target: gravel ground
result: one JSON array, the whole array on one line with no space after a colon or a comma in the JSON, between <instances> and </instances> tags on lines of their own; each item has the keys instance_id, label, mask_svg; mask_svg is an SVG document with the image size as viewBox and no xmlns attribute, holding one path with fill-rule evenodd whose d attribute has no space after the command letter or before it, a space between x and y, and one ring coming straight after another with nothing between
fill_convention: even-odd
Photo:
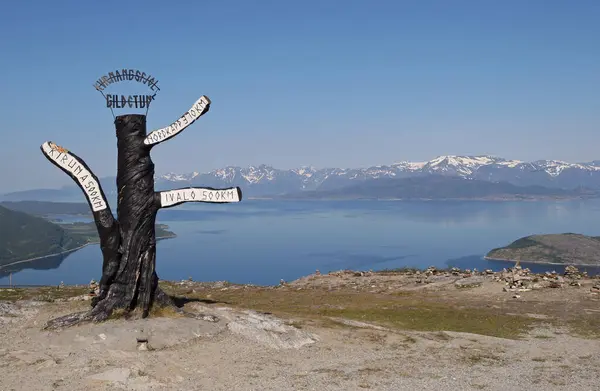
<instances>
[{"instance_id":1,"label":"gravel ground","mask_svg":"<svg viewBox=\"0 0 600 391\"><path fill-rule=\"evenodd\" d=\"M572 337L562 329L538 328L525 339L513 340L456 332L418 332L390 330L365 323L340 321L338 327L325 327L304 323L301 329L287 325L269 315L193 304L191 310L214 313L222 320L214 323L186 318L156 318L132 321L117 320L99 324L88 324L56 332L42 331L42 326L48 319L84 308L87 302L42 303L29 301L0 304L0 390L320 390L555 390L598 390L600 341ZM140 351L135 336L147 336L152 350Z\"/></svg>"}]
</instances>

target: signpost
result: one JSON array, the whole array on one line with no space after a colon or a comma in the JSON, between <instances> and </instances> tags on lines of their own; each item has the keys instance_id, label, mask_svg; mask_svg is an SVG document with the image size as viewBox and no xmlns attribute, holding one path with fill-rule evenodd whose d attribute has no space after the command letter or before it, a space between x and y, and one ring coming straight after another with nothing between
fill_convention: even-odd
<instances>
[{"instance_id":1,"label":"signpost","mask_svg":"<svg viewBox=\"0 0 600 391\"><path fill-rule=\"evenodd\" d=\"M139 309L142 317L147 317L153 305L174 305L172 301L158 286L158 277L155 270L156 254L155 221L159 209L172 207L185 202L224 203L233 203L242 201L242 191L237 187L222 189L192 187L159 192L154 191L154 165L149 154L153 147L177 135L209 111L211 101L207 96L201 96L184 115L170 125L147 133L146 128L146 118L149 107L155 100L159 88L157 79L148 73L133 69L120 69L108 73L97 80L94 86L105 98L106 106L115 115L115 109L146 109L144 114L127 113L115 116L118 156L117 162L118 216L114 216L98 179L82 159L72 152L50 141L42 144L41 151L48 160L70 176L82 190L91 208L99 234L103 260L102 274L99 293L92 301L92 309L87 312L65 316L49 322L47 328L63 327L86 321L101 321L107 319L116 308L131 312ZM146 89L146 93L106 93L115 86L125 82L136 83Z\"/></svg>"}]
</instances>

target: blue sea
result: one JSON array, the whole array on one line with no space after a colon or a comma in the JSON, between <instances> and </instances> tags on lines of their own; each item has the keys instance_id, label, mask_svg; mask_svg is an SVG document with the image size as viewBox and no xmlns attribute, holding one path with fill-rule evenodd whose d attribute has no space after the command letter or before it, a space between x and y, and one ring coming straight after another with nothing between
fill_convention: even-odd
<instances>
[{"instance_id":1,"label":"blue sea","mask_svg":"<svg viewBox=\"0 0 600 391\"><path fill-rule=\"evenodd\" d=\"M168 224L178 237L159 241L157 245L157 271L161 279L176 280L191 278L200 281L226 280L234 283L277 284L281 279L289 281L319 270L323 273L343 269L376 270L406 267L425 268L431 266L442 268L452 267L500 270L512 264L482 259L490 249L506 245L522 236L538 234L573 232L600 236L600 200L516 202L434 201L413 202L393 201L301 201L246 200L238 204L188 204L158 212L158 222ZM64 256L47 258L13 267L12 284L30 285L85 284L92 279L100 280L102 260L99 245L91 245ZM548 266L532 265L533 271L563 270L562 266ZM0 270L0 285L8 285L8 269ZM73 216L53 216L67 222L75 220ZM598 273L594 268L586 268L591 273Z\"/></svg>"}]
</instances>

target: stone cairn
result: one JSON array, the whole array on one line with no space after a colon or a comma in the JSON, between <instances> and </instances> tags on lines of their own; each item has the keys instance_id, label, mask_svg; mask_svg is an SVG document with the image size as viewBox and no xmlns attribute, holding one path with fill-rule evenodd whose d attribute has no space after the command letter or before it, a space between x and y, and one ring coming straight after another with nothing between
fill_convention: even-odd
<instances>
[{"instance_id":1,"label":"stone cairn","mask_svg":"<svg viewBox=\"0 0 600 391\"><path fill-rule=\"evenodd\" d=\"M551 288L561 288L566 285L573 286L581 286L581 280L588 277L587 271L582 272L574 266L566 266L563 276L554 271L541 274L532 274L529 268L523 269L519 264L514 267L506 269L499 273L494 274L494 281L505 282L504 291L511 292L526 292L534 289Z\"/></svg>"},{"instance_id":2,"label":"stone cairn","mask_svg":"<svg viewBox=\"0 0 600 391\"><path fill-rule=\"evenodd\" d=\"M486 280L504 283L503 292L513 292L516 299L520 297L518 293L547 288L563 288L567 286L582 287L582 280L595 280L590 293L600 295L600 276L590 277L586 271L580 271L577 267L570 265L566 266L563 274L554 271L542 273L532 273L529 268L523 268L518 261L513 267L506 268L498 272L488 269L482 271L467 269L463 270L456 267L449 269L441 269L431 266L424 270L410 269L394 270L375 272L371 271L359 271L345 270L335 271L325 274L318 271L304 279L310 280L318 278L337 277L347 278L358 277L371 277L375 275L399 275L412 276L416 284L429 284L437 282L445 283L452 279L456 288L466 288L479 286Z\"/></svg>"}]
</instances>

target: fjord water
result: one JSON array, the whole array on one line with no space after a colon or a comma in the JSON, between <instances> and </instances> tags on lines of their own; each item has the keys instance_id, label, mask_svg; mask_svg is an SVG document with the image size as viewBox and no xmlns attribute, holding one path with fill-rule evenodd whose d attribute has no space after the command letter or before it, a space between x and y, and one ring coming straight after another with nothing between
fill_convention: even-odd
<instances>
[{"instance_id":1,"label":"fjord water","mask_svg":"<svg viewBox=\"0 0 600 391\"><path fill-rule=\"evenodd\" d=\"M600 236L600 200L519 202L439 201L408 202L392 201L302 201L245 200L239 204L215 205L186 205L159 211L158 222L168 224L178 237L159 241L157 245L157 270L161 279L176 280L191 278L200 281L226 280L237 283L276 284L282 279L289 281L311 273L318 269L323 272L345 269L363 270L408 267L425 268L432 265L441 268L452 267L500 270L512 264L484 260L483 255L493 248L506 245L524 235L573 232ZM98 245L91 245L62 257L55 257L20 265L30 267L13 274L13 284L84 284L101 276L101 253ZM563 270L562 266L529 266L535 271ZM7 270L0 270L0 285L8 284ZM593 268L587 268L590 273L598 272ZM69 216L58 216L66 222Z\"/></svg>"}]
</instances>

